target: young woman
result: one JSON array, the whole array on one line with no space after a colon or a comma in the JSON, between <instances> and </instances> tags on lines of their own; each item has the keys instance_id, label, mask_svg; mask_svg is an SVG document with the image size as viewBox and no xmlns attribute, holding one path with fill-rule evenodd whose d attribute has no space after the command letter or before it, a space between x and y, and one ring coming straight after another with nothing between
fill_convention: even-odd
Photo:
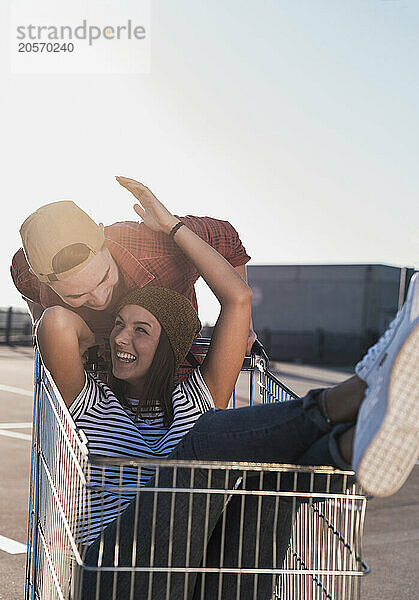
<instances>
[{"instance_id":1,"label":"young woman","mask_svg":"<svg viewBox=\"0 0 419 600\"><path fill-rule=\"evenodd\" d=\"M355 424L361 404L369 414L375 410L363 401L366 384L356 376L330 390L313 390L303 400L224 411L232 392L244 358L250 320L251 291L244 281L229 263L172 215L144 185L120 177L119 182L132 191L142 204L134 207L147 226L162 235L169 235L194 264L220 302L221 308L206 359L186 381L173 385L175 374L201 325L189 301L175 291L149 285L130 294L118 305L110 341L114 382L111 389L84 371L81 356L94 341L93 335L80 316L60 306L45 310L37 330L39 350L78 426L85 431L91 454L110 456L132 455L155 458L232 460L331 465L350 470ZM199 567L205 549L208 566L217 566L219 547L218 533L225 500L222 494L212 494L208 505L206 495L194 494L193 511L189 514L189 494L177 493L174 510L170 494L160 493L156 509L152 493L145 493L134 503L135 493L92 495L87 523L80 524L80 538L87 548L86 565L112 566L117 545L120 566L132 566L134 534L136 539L135 566L148 566L152 551L155 566L167 566L169 542L169 520L172 509L176 512L171 532L171 566L184 565L187 553L190 567ZM206 577L204 583L195 573L171 575L169 583L164 573L137 572L131 589L131 573L121 573L115 582L112 573L102 573L98 589L95 571L85 571L78 582L83 598L166 598L168 584L171 598L218 598L218 577ZM393 352L378 383L370 374L384 367L374 358L369 358L369 390L381 406L381 421L391 432L398 400L382 382L389 372L396 380L400 369L406 371L419 339L417 318L386 340L386 353ZM290 505L282 501L277 531L273 532L272 503L267 499L263 507L262 535L267 537L255 558L254 529L257 506L250 495L246 507L243 558L261 567L280 566L287 544L291 518ZM237 566L238 509L234 499L228 505L223 565ZM374 445L380 425L368 440L368 425L356 431L363 450L358 451L357 466L376 473L377 454L382 456L382 439L377 450ZM240 598L268 599L272 591L273 576L260 576L255 586L253 576L242 588ZM142 469L141 486L173 488L173 470L160 468L157 481L152 469ZM408 459L397 459L397 483L377 493L392 493L407 477L417 445L417 428L408 439L416 439ZM198 488L225 487L225 472L214 472L210 483L202 470L196 470L194 483ZM99 485L120 485L118 470L106 469L106 482L101 481L102 471L93 471L91 480ZM222 599L237 598L237 577L223 577ZM190 487L190 473L186 468L177 470L176 487ZM135 484L136 468L132 473L127 469L123 485ZM389 451L390 460L384 459L382 471L389 469L395 454ZM272 557L272 539L278 545L277 557ZM266 486L276 486L267 477ZM209 521L203 528L203 516Z\"/></svg>"}]
</instances>

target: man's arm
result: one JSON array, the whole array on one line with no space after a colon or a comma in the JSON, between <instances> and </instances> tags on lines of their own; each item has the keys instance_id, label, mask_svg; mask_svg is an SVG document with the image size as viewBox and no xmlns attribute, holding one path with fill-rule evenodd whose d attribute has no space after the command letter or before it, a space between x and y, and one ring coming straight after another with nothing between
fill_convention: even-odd
<instances>
[{"instance_id":1,"label":"man's arm","mask_svg":"<svg viewBox=\"0 0 419 600\"><path fill-rule=\"evenodd\" d=\"M241 241L237 231L229 221L222 220L207 216L201 217L187 215L179 218L188 228L219 252L233 267L243 266L251 259Z\"/></svg>"},{"instance_id":2,"label":"man's arm","mask_svg":"<svg viewBox=\"0 0 419 600\"><path fill-rule=\"evenodd\" d=\"M235 228L229 222L209 217L197 217L188 215L187 217L180 217L180 219L190 229L214 248L232 264L247 284L247 277L246 264L250 258L243 245ZM251 349L257 336L253 329L253 323L251 318L246 354L250 354Z\"/></svg>"}]
</instances>

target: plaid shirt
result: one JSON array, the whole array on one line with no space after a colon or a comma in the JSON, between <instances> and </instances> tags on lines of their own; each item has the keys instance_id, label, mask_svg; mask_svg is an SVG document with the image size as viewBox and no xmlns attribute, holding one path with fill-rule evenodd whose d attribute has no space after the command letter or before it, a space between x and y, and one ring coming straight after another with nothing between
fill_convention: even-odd
<instances>
[{"instance_id":1,"label":"plaid shirt","mask_svg":"<svg viewBox=\"0 0 419 600\"><path fill-rule=\"evenodd\" d=\"M174 241L165 234L153 232L142 223L128 221L115 223L105 228L107 246L119 269L121 286L120 297L134 289L148 284L161 286L173 289L185 295L197 310L197 305L194 284L200 275L193 264L180 249ZM24 298L39 304L44 308L60 305L70 309L79 314L96 334L108 337L114 322L111 310L97 311L85 307L73 308L63 302L55 292L46 284L40 281L30 270L22 248L12 258L11 273L15 285ZM229 222L207 217L188 216L179 218L185 225L213 247L235 267L246 264L250 260L240 240L237 232Z\"/></svg>"}]
</instances>

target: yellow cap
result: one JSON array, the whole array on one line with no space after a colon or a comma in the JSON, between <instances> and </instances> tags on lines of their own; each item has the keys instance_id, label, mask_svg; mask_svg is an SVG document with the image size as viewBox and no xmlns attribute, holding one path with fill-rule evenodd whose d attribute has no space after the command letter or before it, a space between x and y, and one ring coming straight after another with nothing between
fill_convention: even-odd
<instances>
[{"instance_id":1,"label":"yellow cap","mask_svg":"<svg viewBox=\"0 0 419 600\"><path fill-rule=\"evenodd\" d=\"M104 231L89 216L72 201L59 201L42 206L27 218L21 226L20 231L23 247L27 260L32 270L40 281L49 283L66 278L84 268L87 264L102 248L105 242ZM80 247L82 244L86 251L81 262L72 266L64 271L57 271L57 262L56 258L63 249Z\"/></svg>"}]
</instances>

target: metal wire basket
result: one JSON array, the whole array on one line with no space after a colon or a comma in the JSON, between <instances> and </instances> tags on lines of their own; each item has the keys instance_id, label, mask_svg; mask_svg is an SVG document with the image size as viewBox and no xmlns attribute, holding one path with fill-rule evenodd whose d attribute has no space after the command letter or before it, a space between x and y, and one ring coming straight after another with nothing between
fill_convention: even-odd
<instances>
[{"instance_id":1,"label":"metal wire basket","mask_svg":"<svg viewBox=\"0 0 419 600\"><path fill-rule=\"evenodd\" d=\"M265 597L285 600L360 599L360 577L369 570L362 558L362 537L367 498L358 487L351 471L341 471L328 467L308 467L265 463L197 462L96 457L89 455L84 433L77 429L54 383L37 355L35 373L35 395L25 599L52 600L82 600L81 589L86 578L95 577L95 591L91 598L191 599L196 600L263 598L261 590L270 590ZM119 528L121 510L115 523L115 546L112 559L108 560L103 550L103 532L98 540L99 554L97 563L92 566L80 530L89 526L89 510L92 494L103 496L111 493L122 501L127 492L132 496L133 532L128 559L122 557ZM268 370L268 358L260 346L258 353L246 358L231 403L231 407L260 402L287 401L297 396ZM154 468L157 480L166 477L169 469L172 478L183 477L183 485L125 486L93 483L92 472L104 474L111 469L122 481L125 469L139 483L142 468ZM135 518L139 519L139 507L148 493L151 508L149 557L141 565ZM170 500L170 516L166 524L167 561L161 562L156 529L161 494ZM198 565L191 554L193 536L199 535L213 544L212 553L205 548ZM178 502L184 507L185 535L179 541L171 537ZM209 530L207 505L217 501L221 503L221 516L214 531ZM200 501L203 507L201 522L195 524L191 506ZM205 355L209 340L198 340L193 349L195 355ZM181 595L172 595L173 585L182 577ZM179 545L185 544L182 558L173 561L173 544L179 557ZM268 563L260 562L261 548L271 554ZM272 526L267 532L264 520L270 510ZM250 506L254 513L250 530L246 521ZM234 547L234 561L228 552ZM138 595L139 580L142 592Z\"/></svg>"}]
</instances>

